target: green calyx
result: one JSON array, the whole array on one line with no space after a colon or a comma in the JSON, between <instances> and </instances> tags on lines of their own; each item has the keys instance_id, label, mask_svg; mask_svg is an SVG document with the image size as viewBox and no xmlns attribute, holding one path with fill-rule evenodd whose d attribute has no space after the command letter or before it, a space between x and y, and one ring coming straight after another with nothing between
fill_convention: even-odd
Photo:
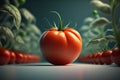
<instances>
[{"instance_id":1,"label":"green calyx","mask_svg":"<svg viewBox=\"0 0 120 80\"><path fill-rule=\"evenodd\" d=\"M63 26L62 24L62 20L60 14L56 11L51 11L51 12L56 14L58 17L60 22L59 23L58 31L64 30L63 29L62 25Z\"/></svg>"}]
</instances>

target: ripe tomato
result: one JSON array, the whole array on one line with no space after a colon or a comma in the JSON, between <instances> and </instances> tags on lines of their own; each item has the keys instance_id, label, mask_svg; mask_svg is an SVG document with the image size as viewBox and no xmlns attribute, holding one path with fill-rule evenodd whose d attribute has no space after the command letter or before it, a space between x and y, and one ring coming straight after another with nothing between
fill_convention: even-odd
<instances>
[{"instance_id":1,"label":"ripe tomato","mask_svg":"<svg viewBox=\"0 0 120 80\"><path fill-rule=\"evenodd\" d=\"M102 60L104 63L105 64L109 65L112 64L111 56L112 50L108 50L104 51L102 55L101 54Z\"/></svg>"},{"instance_id":2,"label":"ripe tomato","mask_svg":"<svg viewBox=\"0 0 120 80\"><path fill-rule=\"evenodd\" d=\"M32 57L32 55L28 54L28 61L26 62L31 63L33 62Z\"/></svg>"},{"instance_id":3,"label":"ripe tomato","mask_svg":"<svg viewBox=\"0 0 120 80\"><path fill-rule=\"evenodd\" d=\"M111 60L115 63L120 66L120 48L115 48L112 52L111 56Z\"/></svg>"},{"instance_id":4,"label":"ripe tomato","mask_svg":"<svg viewBox=\"0 0 120 80\"><path fill-rule=\"evenodd\" d=\"M103 64L101 57L102 59L102 53L104 52L97 52L96 61L97 63L103 65L104 63Z\"/></svg>"},{"instance_id":5,"label":"ripe tomato","mask_svg":"<svg viewBox=\"0 0 120 80\"><path fill-rule=\"evenodd\" d=\"M23 54L19 52L15 52L16 56L16 60L15 63L18 64L23 63L24 62L24 58Z\"/></svg>"},{"instance_id":6,"label":"ripe tomato","mask_svg":"<svg viewBox=\"0 0 120 80\"><path fill-rule=\"evenodd\" d=\"M71 28L67 28L63 30L58 31L56 28L53 28L49 30L45 32L44 32L40 40L40 44L41 50L46 60L55 65L65 65L71 63L77 59L80 54L80 53L82 49L82 39L79 33L75 30Z\"/></svg>"},{"instance_id":7,"label":"ripe tomato","mask_svg":"<svg viewBox=\"0 0 120 80\"><path fill-rule=\"evenodd\" d=\"M94 53L92 57L93 61L93 64L98 64L96 60L97 56L97 53Z\"/></svg>"},{"instance_id":8,"label":"ripe tomato","mask_svg":"<svg viewBox=\"0 0 120 80\"><path fill-rule=\"evenodd\" d=\"M24 53L23 56L23 63L28 63L28 55Z\"/></svg>"},{"instance_id":9,"label":"ripe tomato","mask_svg":"<svg viewBox=\"0 0 120 80\"><path fill-rule=\"evenodd\" d=\"M92 63L92 58L93 54L89 54L88 57L88 63Z\"/></svg>"},{"instance_id":10,"label":"ripe tomato","mask_svg":"<svg viewBox=\"0 0 120 80\"><path fill-rule=\"evenodd\" d=\"M96 52L94 55L94 59L93 57L94 61L95 62L93 63L98 64L100 63L100 59L98 58L102 55L101 54L100 52Z\"/></svg>"},{"instance_id":11,"label":"ripe tomato","mask_svg":"<svg viewBox=\"0 0 120 80\"><path fill-rule=\"evenodd\" d=\"M10 59L10 54L9 50L5 49L6 48L1 48L0 51L0 65L4 65L8 63Z\"/></svg>"},{"instance_id":12,"label":"ripe tomato","mask_svg":"<svg viewBox=\"0 0 120 80\"><path fill-rule=\"evenodd\" d=\"M8 64L13 64L15 62L16 58L16 56L14 52L10 50L9 49L10 53L10 62L9 60Z\"/></svg>"},{"instance_id":13,"label":"ripe tomato","mask_svg":"<svg viewBox=\"0 0 120 80\"><path fill-rule=\"evenodd\" d=\"M40 62L40 57L38 55L35 55L33 56L34 62Z\"/></svg>"}]
</instances>

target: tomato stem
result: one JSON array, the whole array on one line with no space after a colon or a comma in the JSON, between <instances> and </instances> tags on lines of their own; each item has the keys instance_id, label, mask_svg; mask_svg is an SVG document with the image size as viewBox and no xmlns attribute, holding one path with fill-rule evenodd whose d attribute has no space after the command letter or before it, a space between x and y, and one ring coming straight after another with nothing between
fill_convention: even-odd
<instances>
[{"instance_id":1,"label":"tomato stem","mask_svg":"<svg viewBox=\"0 0 120 80\"><path fill-rule=\"evenodd\" d=\"M60 14L56 11L51 11L51 12L56 14L58 16L60 23L59 21L59 26L58 31L63 30L62 25L62 20Z\"/></svg>"},{"instance_id":2,"label":"tomato stem","mask_svg":"<svg viewBox=\"0 0 120 80\"><path fill-rule=\"evenodd\" d=\"M119 32L116 25L115 20L115 9L116 7L115 2L114 0L112 7L111 18L112 16L112 22L111 22L113 30L114 30L116 40L118 44L119 49L120 47L120 38L119 40L120 37Z\"/></svg>"}]
</instances>

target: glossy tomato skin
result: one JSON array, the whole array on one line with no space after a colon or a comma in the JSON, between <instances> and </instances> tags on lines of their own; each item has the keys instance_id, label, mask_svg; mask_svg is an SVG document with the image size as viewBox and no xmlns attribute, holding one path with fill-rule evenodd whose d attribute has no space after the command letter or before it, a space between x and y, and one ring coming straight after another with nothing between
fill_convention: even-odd
<instances>
[{"instance_id":1,"label":"glossy tomato skin","mask_svg":"<svg viewBox=\"0 0 120 80\"><path fill-rule=\"evenodd\" d=\"M97 60L96 62L97 54L98 53L94 53L93 56L93 62L94 64L98 64Z\"/></svg>"},{"instance_id":2,"label":"glossy tomato skin","mask_svg":"<svg viewBox=\"0 0 120 80\"><path fill-rule=\"evenodd\" d=\"M95 60L99 63L97 64L103 65L104 63L102 60L102 56L103 52L98 52L97 59Z\"/></svg>"},{"instance_id":3,"label":"glossy tomato skin","mask_svg":"<svg viewBox=\"0 0 120 80\"><path fill-rule=\"evenodd\" d=\"M65 65L71 63L77 59L80 54L80 53L82 49L82 39L79 33L75 30L71 28L67 28L61 31L56 30L58 29L53 28L49 30L45 32L44 32L40 40L40 47L43 54L46 60L55 65Z\"/></svg>"},{"instance_id":4,"label":"glossy tomato skin","mask_svg":"<svg viewBox=\"0 0 120 80\"><path fill-rule=\"evenodd\" d=\"M15 55L14 51L9 50L10 52L10 59L8 63L9 64L13 64L14 63L16 59L16 55Z\"/></svg>"},{"instance_id":5,"label":"glossy tomato skin","mask_svg":"<svg viewBox=\"0 0 120 80\"><path fill-rule=\"evenodd\" d=\"M115 63L120 66L120 48L115 48L112 52L111 56L111 60Z\"/></svg>"},{"instance_id":6,"label":"glossy tomato skin","mask_svg":"<svg viewBox=\"0 0 120 80\"><path fill-rule=\"evenodd\" d=\"M91 65L92 61L92 54L89 54L88 57L88 63L90 63Z\"/></svg>"},{"instance_id":7,"label":"glossy tomato skin","mask_svg":"<svg viewBox=\"0 0 120 80\"><path fill-rule=\"evenodd\" d=\"M1 48L0 51L0 65L4 65L8 63L10 59L10 54L9 50L5 49L6 48Z\"/></svg>"},{"instance_id":8,"label":"glossy tomato skin","mask_svg":"<svg viewBox=\"0 0 120 80\"><path fill-rule=\"evenodd\" d=\"M23 54L19 52L15 52L16 58L16 59L15 63L18 64L24 63L24 55Z\"/></svg>"},{"instance_id":9,"label":"glossy tomato skin","mask_svg":"<svg viewBox=\"0 0 120 80\"><path fill-rule=\"evenodd\" d=\"M102 57L102 62L105 62L103 63L109 65L112 64L111 56L112 52L112 50L107 50L103 52Z\"/></svg>"},{"instance_id":10,"label":"glossy tomato skin","mask_svg":"<svg viewBox=\"0 0 120 80\"><path fill-rule=\"evenodd\" d=\"M100 58L102 54L101 52L97 52L96 54L96 58L95 59L96 64L102 64L101 60L100 59Z\"/></svg>"}]
</instances>

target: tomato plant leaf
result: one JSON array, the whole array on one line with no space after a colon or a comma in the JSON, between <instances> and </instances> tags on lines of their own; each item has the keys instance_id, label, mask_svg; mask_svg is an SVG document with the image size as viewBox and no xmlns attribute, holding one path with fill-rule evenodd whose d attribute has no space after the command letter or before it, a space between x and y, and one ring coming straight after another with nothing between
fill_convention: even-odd
<instances>
[{"instance_id":1,"label":"tomato plant leaf","mask_svg":"<svg viewBox=\"0 0 120 80\"><path fill-rule=\"evenodd\" d=\"M37 26L33 24L30 24L31 31L32 31L37 34L41 34L41 32Z\"/></svg>"},{"instance_id":2,"label":"tomato plant leaf","mask_svg":"<svg viewBox=\"0 0 120 80\"><path fill-rule=\"evenodd\" d=\"M90 17L88 17L83 21L86 23L90 23L94 21L94 18Z\"/></svg>"},{"instance_id":3,"label":"tomato plant leaf","mask_svg":"<svg viewBox=\"0 0 120 80\"><path fill-rule=\"evenodd\" d=\"M105 36L106 40L111 41L115 41L115 37L112 35L107 35L109 36Z\"/></svg>"},{"instance_id":4,"label":"tomato plant leaf","mask_svg":"<svg viewBox=\"0 0 120 80\"><path fill-rule=\"evenodd\" d=\"M36 22L36 18L30 13L32 12L30 12L26 9L24 8L22 8L20 9L21 13L29 23L34 22Z\"/></svg>"},{"instance_id":5,"label":"tomato plant leaf","mask_svg":"<svg viewBox=\"0 0 120 80\"><path fill-rule=\"evenodd\" d=\"M1 9L2 11L6 12L12 16L13 16L14 20L13 19L14 25L15 25L17 29L19 29L21 22L21 15L18 9L13 5L9 4L5 4Z\"/></svg>"},{"instance_id":6,"label":"tomato plant leaf","mask_svg":"<svg viewBox=\"0 0 120 80\"><path fill-rule=\"evenodd\" d=\"M24 44L25 43L21 36L16 36L15 38L16 42L21 43L19 44Z\"/></svg>"},{"instance_id":7,"label":"tomato plant leaf","mask_svg":"<svg viewBox=\"0 0 120 80\"><path fill-rule=\"evenodd\" d=\"M100 43L108 41L104 38L100 38L98 39L94 39L89 41L87 46L91 45L92 44L96 44L94 45L98 44L102 44Z\"/></svg>"},{"instance_id":8,"label":"tomato plant leaf","mask_svg":"<svg viewBox=\"0 0 120 80\"><path fill-rule=\"evenodd\" d=\"M0 30L0 32L8 38L13 39L14 37L14 35L12 31L7 27L1 27Z\"/></svg>"},{"instance_id":9,"label":"tomato plant leaf","mask_svg":"<svg viewBox=\"0 0 120 80\"><path fill-rule=\"evenodd\" d=\"M101 2L103 1L97 0L92 0L91 3L95 6L96 6L97 9L103 13L107 14L111 14L111 6L108 4Z\"/></svg>"},{"instance_id":10,"label":"tomato plant leaf","mask_svg":"<svg viewBox=\"0 0 120 80\"><path fill-rule=\"evenodd\" d=\"M25 31L21 29L20 29L18 33L19 36L24 37L26 35L26 31Z\"/></svg>"},{"instance_id":11,"label":"tomato plant leaf","mask_svg":"<svg viewBox=\"0 0 120 80\"><path fill-rule=\"evenodd\" d=\"M91 23L90 26L92 28L101 27L105 26L111 22L106 18L102 17L101 17L99 18L98 18Z\"/></svg>"},{"instance_id":12,"label":"tomato plant leaf","mask_svg":"<svg viewBox=\"0 0 120 80\"><path fill-rule=\"evenodd\" d=\"M83 25L81 28L81 30L86 31L84 30L89 30L91 28L87 25Z\"/></svg>"}]
</instances>

